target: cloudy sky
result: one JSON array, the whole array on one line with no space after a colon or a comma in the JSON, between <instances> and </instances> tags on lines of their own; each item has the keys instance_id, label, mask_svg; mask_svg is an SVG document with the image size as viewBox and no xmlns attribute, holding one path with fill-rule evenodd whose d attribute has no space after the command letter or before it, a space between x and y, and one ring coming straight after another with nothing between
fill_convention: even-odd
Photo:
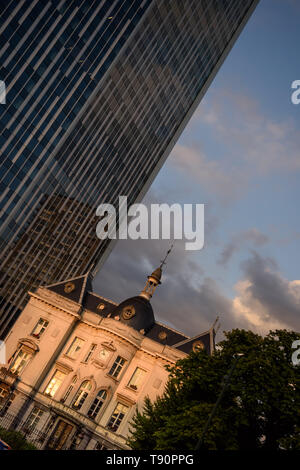
<instances>
[{"instance_id":1,"label":"cloudy sky","mask_svg":"<svg viewBox=\"0 0 300 470\"><path fill-rule=\"evenodd\" d=\"M148 205L152 202L185 203L205 203L205 245L201 251L185 251L183 242L176 241L165 271L162 284L157 290L152 302L156 318L192 336L209 328L218 315L222 324L217 338L222 339L222 331L238 327L252 330L262 334L274 328L300 329L300 223L299 212L300 188L300 107L291 103L291 83L300 78L300 60L298 48L300 41L300 2L296 0L262 0L257 8L145 198L143 202ZM157 266L169 246L168 241L119 241L94 282L94 290L100 294L118 302L141 292L147 275Z\"/></svg>"}]
</instances>

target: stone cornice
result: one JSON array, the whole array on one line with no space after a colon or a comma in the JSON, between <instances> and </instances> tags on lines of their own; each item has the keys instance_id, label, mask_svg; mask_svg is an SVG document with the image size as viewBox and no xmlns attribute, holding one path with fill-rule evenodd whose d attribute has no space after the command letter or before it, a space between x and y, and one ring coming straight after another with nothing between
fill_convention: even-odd
<instances>
[{"instance_id":1,"label":"stone cornice","mask_svg":"<svg viewBox=\"0 0 300 470\"><path fill-rule=\"evenodd\" d=\"M187 355L185 353L175 354L179 351L174 352L169 349L168 351L169 357L166 355L166 351L162 352L152 351L143 347L141 347L141 343L144 338L145 337L137 332L132 333L128 327L124 327L121 331L127 331L130 335L132 339L121 334L116 330L103 325L103 321L107 320L111 321L116 322L116 320L110 319L105 319L98 325L91 325L98 330L110 333L120 339L125 341L133 346L140 351L145 353L156 359L159 358L171 364L175 364L178 360L183 358ZM140 335L141 342L137 343L138 342L131 340L133 339L138 340L137 335ZM82 323L89 324L85 321L82 321ZM119 321L118 324L119 327Z\"/></svg>"},{"instance_id":2,"label":"stone cornice","mask_svg":"<svg viewBox=\"0 0 300 470\"><path fill-rule=\"evenodd\" d=\"M167 352L166 350L160 352L143 347L142 348L142 343L145 338L145 336L120 322L110 318L102 318L98 325L82 318L78 313L80 306L76 303L68 300L61 296L46 289L39 288L37 293L30 292L31 297L37 300L45 303L56 309L64 312L80 319L79 325L82 324L86 325L99 331L109 333L119 339L126 342L137 349L154 358L159 358L169 363L173 364L178 360L186 356L186 353L178 354L169 347Z\"/></svg>"},{"instance_id":3,"label":"stone cornice","mask_svg":"<svg viewBox=\"0 0 300 470\"><path fill-rule=\"evenodd\" d=\"M120 392L117 392L116 394L118 399L124 404L129 405L131 406L136 404L136 400Z\"/></svg>"},{"instance_id":4,"label":"stone cornice","mask_svg":"<svg viewBox=\"0 0 300 470\"><path fill-rule=\"evenodd\" d=\"M31 298L42 302L49 305L55 309L59 310L76 317L80 319L80 315L78 313L80 306L77 304L57 294L46 289L39 288L36 293L28 292Z\"/></svg>"},{"instance_id":5,"label":"stone cornice","mask_svg":"<svg viewBox=\"0 0 300 470\"><path fill-rule=\"evenodd\" d=\"M60 361L56 361L55 363L55 367L61 371L67 374L68 374L74 370L72 367L67 364L63 363Z\"/></svg>"}]
</instances>

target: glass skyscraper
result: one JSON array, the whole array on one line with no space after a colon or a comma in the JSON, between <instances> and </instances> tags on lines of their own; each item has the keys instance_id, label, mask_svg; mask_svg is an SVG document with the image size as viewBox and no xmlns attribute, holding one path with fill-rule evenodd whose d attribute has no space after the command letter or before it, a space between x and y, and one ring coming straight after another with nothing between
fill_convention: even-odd
<instances>
[{"instance_id":1,"label":"glass skyscraper","mask_svg":"<svg viewBox=\"0 0 300 470\"><path fill-rule=\"evenodd\" d=\"M6 85L6 104L0 104L0 150L1 162L0 185L0 252L1 260L0 283L0 335L6 333L23 304L28 290L41 284L47 284L79 275L90 270L95 274L109 250L109 242L97 240L95 211L100 202L117 203L119 195L127 195L129 204L141 200L258 2L252 0L0 0L0 78Z\"/></svg>"}]
</instances>

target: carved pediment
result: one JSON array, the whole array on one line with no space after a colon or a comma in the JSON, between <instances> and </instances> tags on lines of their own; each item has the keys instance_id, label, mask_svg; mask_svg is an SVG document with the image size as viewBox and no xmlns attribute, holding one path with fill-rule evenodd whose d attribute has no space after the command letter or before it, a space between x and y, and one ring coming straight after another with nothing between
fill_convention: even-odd
<instances>
[{"instance_id":1,"label":"carved pediment","mask_svg":"<svg viewBox=\"0 0 300 470\"><path fill-rule=\"evenodd\" d=\"M113 341L107 342L109 341L103 341L105 342L101 342L101 346L105 347L105 348L110 350L114 352L116 351L116 347L114 346Z\"/></svg>"},{"instance_id":2,"label":"carved pediment","mask_svg":"<svg viewBox=\"0 0 300 470\"><path fill-rule=\"evenodd\" d=\"M39 350L39 348L35 341L32 340L28 338L20 338L19 340L19 344L21 344L24 349L29 350L29 352L33 352L31 351L38 352Z\"/></svg>"},{"instance_id":3,"label":"carved pediment","mask_svg":"<svg viewBox=\"0 0 300 470\"><path fill-rule=\"evenodd\" d=\"M63 372L67 374L70 374L68 373L73 372L74 369L68 365L63 363L59 361L56 362L56 367Z\"/></svg>"},{"instance_id":4,"label":"carved pediment","mask_svg":"<svg viewBox=\"0 0 300 470\"><path fill-rule=\"evenodd\" d=\"M117 396L120 401L127 405L134 405L136 404L136 400L130 397L125 395L125 394L118 392L117 391Z\"/></svg>"}]
</instances>

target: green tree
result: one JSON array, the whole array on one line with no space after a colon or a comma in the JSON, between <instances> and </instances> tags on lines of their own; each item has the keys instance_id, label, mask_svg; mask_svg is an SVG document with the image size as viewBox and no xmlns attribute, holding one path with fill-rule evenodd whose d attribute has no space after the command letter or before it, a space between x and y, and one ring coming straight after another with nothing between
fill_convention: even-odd
<instances>
[{"instance_id":1,"label":"green tree","mask_svg":"<svg viewBox=\"0 0 300 470\"><path fill-rule=\"evenodd\" d=\"M224 377L228 372L237 353L242 353L243 357L238 360L230 381L204 439L203 448L211 450L276 449L300 449L300 366L293 366L291 359L292 353L292 342L299 338L299 333L283 330L271 331L267 336L263 337L250 331L236 329L225 333L225 340L220 343L215 353L211 357L203 351L192 353L186 358L177 362L175 367L168 368L170 375L164 394L153 403L147 397L142 412L137 411L131 425L131 433L128 443L135 450L193 450L202 433L203 429L222 388Z\"/></svg>"},{"instance_id":2,"label":"green tree","mask_svg":"<svg viewBox=\"0 0 300 470\"><path fill-rule=\"evenodd\" d=\"M14 430L7 430L1 427L0 428L0 438L9 445L12 449L13 450L36 450L36 447L32 444L27 441L22 433Z\"/></svg>"}]
</instances>

